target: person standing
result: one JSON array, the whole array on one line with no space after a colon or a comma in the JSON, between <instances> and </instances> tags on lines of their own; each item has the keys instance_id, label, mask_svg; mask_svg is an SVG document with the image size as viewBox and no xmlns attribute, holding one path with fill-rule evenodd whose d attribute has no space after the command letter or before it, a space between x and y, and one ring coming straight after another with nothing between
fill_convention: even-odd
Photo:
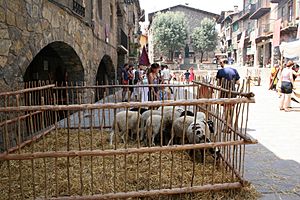
<instances>
[{"instance_id":1,"label":"person standing","mask_svg":"<svg viewBox=\"0 0 300 200\"><path fill-rule=\"evenodd\" d=\"M195 77L194 71L192 66L190 69L190 76L189 81L192 83L194 81Z\"/></svg>"},{"instance_id":2,"label":"person standing","mask_svg":"<svg viewBox=\"0 0 300 200\"><path fill-rule=\"evenodd\" d=\"M189 84L190 77L190 73L189 70L186 70L186 72L184 74L186 84Z\"/></svg>"},{"instance_id":3,"label":"person standing","mask_svg":"<svg viewBox=\"0 0 300 200\"><path fill-rule=\"evenodd\" d=\"M218 81L218 83L221 87L229 91L225 91L221 91L220 96L220 98L233 98L237 96L235 95L233 95L229 92L230 91L235 91L236 90L235 85L240 83L239 78L240 80L240 76L236 69L232 68L233 67L225 66L229 62L226 60L221 60L220 63L221 69L218 70L216 77ZM224 104L224 114L225 120L229 125L231 124L232 126L233 109L233 106L229 104Z\"/></svg>"},{"instance_id":4,"label":"person standing","mask_svg":"<svg viewBox=\"0 0 300 200\"><path fill-rule=\"evenodd\" d=\"M171 81L170 75L170 71L167 65L164 65L163 68L162 72L163 80L165 83L170 84L170 79Z\"/></svg>"},{"instance_id":5,"label":"person standing","mask_svg":"<svg viewBox=\"0 0 300 200\"><path fill-rule=\"evenodd\" d=\"M277 77L279 70L279 65L277 64L275 64L274 67L271 68L271 73L270 78L269 89L271 90L276 89L276 86L278 81Z\"/></svg>"},{"instance_id":6,"label":"person standing","mask_svg":"<svg viewBox=\"0 0 300 200\"><path fill-rule=\"evenodd\" d=\"M160 69L160 68L159 64L155 63L154 62L151 66L147 75L148 80L148 84L159 84L159 80L158 73ZM148 95L149 101L157 101L155 100L159 99L158 88L157 86L151 87L149 87L149 93Z\"/></svg>"},{"instance_id":7,"label":"person standing","mask_svg":"<svg viewBox=\"0 0 300 200\"><path fill-rule=\"evenodd\" d=\"M222 60L220 63L221 69L218 70L216 77L218 81L220 86L228 90L236 91L235 90L235 86L236 84L240 84L239 79L240 81L240 76L236 69L233 68L228 66L224 66L228 63L227 60ZM221 94L221 98L228 98L228 96L229 95L225 94L230 92L222 92ZM234 94L233 97L235 96Z\"/></svg>"},{"instance_id":8,"label":"person standing","mask_svg":"<svg viewBox=\"0 0 300 200\"><path fill-rule=\"evenodd\" d=\"M134 70L134 82L133 80L134 85L138 85L137 86L141 84L143 71L142 68L142 67L140 64L136 70ZM139 87L135 87L134 90L134 96L136 101L138 98L139 93L140 95L140 89Z\"/></svg>"},{"instance_id":9,"label":"person standing","mask_svg":"<svg viewBox=\"0 0 300 200\"><path fill-rule=\"evenodd\" d=\"M127 85L129 84L129 80L128 73L129 65L126 63L122 69L121 80L122 78L121 82L122 80L122 85ZM125 97L128 90L128 87L123 87L122 94L122 99L123 103L125 100L126 102Z\"/></svg>"},{"instance_id":10,"label":"person standing","mask_svg":"<svg viewBox=\"0 0 300 200\"><path fill-rule=\"evenodd\" d=\"M293 73L292 66L295 64L291 60L287 62L286 66L287 67L282 70L280 78L281 86L281 93L280 106L279 104L280 109L285 111L288 112L290 111L289 107L291 100L291 96L293 88Z\"/></svg>"},{"instance_id":11,"label":"person standing","mask_svg":"<svg viewBox=\"0 0 300 200\"><path fill-rule=\"evenodd\" d=\"M128 75L129 85L132 86L133 86L134 72L133 73L134 66L131 64L130 63L128 70ZM128 99L130 99L132 94L133 94L134 89L133 87L129 87L129 89L130 93Z\"/></svg>"}]
</instances>

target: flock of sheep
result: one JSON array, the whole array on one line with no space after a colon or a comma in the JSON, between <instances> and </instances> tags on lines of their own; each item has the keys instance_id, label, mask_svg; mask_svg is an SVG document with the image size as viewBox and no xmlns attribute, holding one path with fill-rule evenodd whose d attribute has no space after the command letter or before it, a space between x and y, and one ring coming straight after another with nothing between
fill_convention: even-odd
<instances>
[{"instance_id":1,"label":"flock of sheep","mask_svg":"<svg viewBox=\"0 0 300 200\"><path fill-rule=\"evenodd\" d=\"M165 107L160 107L156 110L150 110L142 108L140 109L134 108L128 111L121 111L117 113L112 127L112 131L110 135L110 145L112 145L115 134L119 134L124 143L127 130L131 132L131 135L137 135L138 129L140 129L140 140L149 145L154 146L158 144L168 145L173 144L196 144L210 142L209 136L215 132L214 128L214 124L211 120L207 120L205 113L201 112L194 113L186 110L180 107L164 106ZM210 148L209 151L213 156L218 158L220 153L219 149ZM203 160L203 149L196 152L201 154L201 160ZM161 129L162 131L162 142L161 139Z\"/></svg>"}]
</instances>

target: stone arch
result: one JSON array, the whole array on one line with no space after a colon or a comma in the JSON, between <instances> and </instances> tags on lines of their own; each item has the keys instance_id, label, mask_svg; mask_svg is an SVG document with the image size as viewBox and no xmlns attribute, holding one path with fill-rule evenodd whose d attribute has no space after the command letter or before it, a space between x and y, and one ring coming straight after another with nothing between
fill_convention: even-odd
<instances>
[{"instance_id":1,"label":"stone arch","mask_svg":"<svg viewBox=\"0 0 300 200\"><path fill-rule=\"evenodd\" d=\"M49 81L52 83L57 83L61 84L64 82L72 83L76 82L79 84L83 83L84 79L84 69L80 58L76 52L71 46L64 42L60 41L56 41L47 45L40 50L33 59L27 68L24 74L23 78L24 82L35 81Z\"/></svg>"},{"instance_id":2,"label":"stone arch","mask_svg":"<svg viewBox=\"0 0 300 200\"><path fill-rule=\"evenodd\" d=\"M115 79L115 68L112 59L109 55L104 55L101 60L99 65L98 68L96 76L96 84L101 85L108 85L112 83ZM97 101L103 98L104 91L105 90L100 88L96 90L96 96L95 100Z\"/></svg>"}]
</instances>

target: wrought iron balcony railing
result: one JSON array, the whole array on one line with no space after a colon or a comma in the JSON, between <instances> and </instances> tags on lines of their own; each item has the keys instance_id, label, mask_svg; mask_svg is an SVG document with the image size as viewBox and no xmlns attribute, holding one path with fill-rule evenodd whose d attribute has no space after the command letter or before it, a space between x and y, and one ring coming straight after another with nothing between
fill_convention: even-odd
<instances>
[{"instance_id":1,"label":"wrought iron balcony railing","mask_svg":"<svg viewBox=\"0 0 300 200\"><path fill-rule=\"evenodd\" d=\"M73 0L73 8L72 8L74 12L83 17L85 17L85 7L84 7L79 3L75 0Z\"/></svg>"}]
</instances>

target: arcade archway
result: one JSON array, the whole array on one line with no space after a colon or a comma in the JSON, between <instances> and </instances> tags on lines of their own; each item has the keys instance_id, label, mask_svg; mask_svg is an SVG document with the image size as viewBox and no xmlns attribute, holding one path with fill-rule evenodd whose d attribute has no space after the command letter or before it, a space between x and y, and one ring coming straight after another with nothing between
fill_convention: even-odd
<instances>
[{"instance_id":1,"label":"arcade archway","mask_svg":"<svg viewBox=\"0 0 300 200\"><path fill-rule=\"evenodd\" d=\"M99 85L105 85L114 84L115 74L115 70L111 57L107 55L104 55L100 62L97 72L96 79L96 84ZM98 101L103 98L105 89L103 88L99 88L96 90L95 101ZM110 92L112 91L107 91Z\"/></svg>"},{"instance_id":2,"label":"arcade archway","mask_svg":"<svg viewBox=\"0 0 300 200\"><path fill-rule=\"evenodd\" d=\"M72 47L65 43L60 41L58 42L54 42L49 44L40 51L34 58L28 67L24 75L24 82L41 81L49 81L49 83L56 83L60 85L65 84L66 82L75 84L81 84L84 80L84 72L83 67L81 61L79 57Z\"/></svg>"}]
</instances>

